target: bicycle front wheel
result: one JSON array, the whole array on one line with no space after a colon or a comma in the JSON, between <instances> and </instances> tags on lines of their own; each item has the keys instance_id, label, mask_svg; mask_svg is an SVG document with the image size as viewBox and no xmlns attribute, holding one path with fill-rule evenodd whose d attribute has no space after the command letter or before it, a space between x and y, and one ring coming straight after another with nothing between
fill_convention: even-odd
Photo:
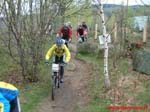
<instances>
[{"instance_id":1,"label":"bicycle front wheel","mask_svg":"<svg viewBox=\"0 0 150 112\"><path fill-rule=\"evenodd\" d=\"M54 95L55 97L54 89L55 88L51 87L51 99L54 100L55 100Z\"/></svg>"},{"instance_id":2,"label":"bicycle front wheel","mask_svg":"<svg viewBox=\"0 0 150 112\"><path fill-rule=\"evenodd\" d=\"M53 76L52 75L51 88L51 99L54 100L55 99L55 95L56 83L57 78L55 72Z\"/></svg>"}]
</instances>

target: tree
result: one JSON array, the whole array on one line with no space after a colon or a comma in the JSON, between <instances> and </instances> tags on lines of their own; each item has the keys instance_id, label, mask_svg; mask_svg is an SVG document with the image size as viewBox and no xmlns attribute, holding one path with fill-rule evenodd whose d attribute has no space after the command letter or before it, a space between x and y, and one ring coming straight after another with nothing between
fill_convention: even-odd
<instances>
[{"instance_id":1,"label":"tree","mask_svg":"<svg viewBox=\"0 0 150 112\"><path fill-rule=\"evenodd\" d=\"M107 36L106 27L104 14L103 7L100 1L97 0L97 4L98 3L100 7L99 10L100 12L99 13L101 18L102 24L103 35L104 41L104 72L105 82L104 80L106 88L107 89L111 88L110 87L109 70L108 72L108 44L107 39L108 41L107 37L108 38ZM92 1L95 2L94 0Z\"/></svg>"},{"instance_id":2,"label":"tree","mask_svg":"<svg viewBox=\"0 0 150 112\"><path fill-rule=\"evenodd\" d=\"M66 21L68 20L71 21L69 20L72 16L74 19L76 15L77 16L84 15L85 13L85 11L90 5L89 1L91 0L60 0L56 2L59 7L59 14L58 18L60 18L56 20L58 25L60 26L60 24L62 24Z\"/></svg>"},{"instance_id":3,"label":"tree","mask_svg":"<svg viewBox=\"0 0 150 112\"><path fill-rule=\"evenodd\" d=\"M42 57L43 53L43 49L46 41L47 39L45 35L45 33L47 29L50 22L55 18L58 13L58 7L56 3L51 0L4 0L1 10L1 11L3 15L3 23L4 21L6 27L2 27L1 34L3 31L3 37L0 38L3 42L3 47L5 47L7 51L14 61L14 63L20 64L21 68L22 74L24 81L38 81L38 66Z\"/></svg>"}]
</instances>

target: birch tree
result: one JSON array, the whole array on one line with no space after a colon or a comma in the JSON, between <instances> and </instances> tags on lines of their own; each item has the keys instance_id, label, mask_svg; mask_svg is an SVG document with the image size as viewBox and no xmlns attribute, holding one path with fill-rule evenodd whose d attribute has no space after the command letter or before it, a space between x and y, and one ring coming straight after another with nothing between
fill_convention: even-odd
<instances>
[{"instance_id":1,"label":"birch tree","mask_svg":"<svg viewBox=\"0 0 150 112\"><path fill-rule=\"evenodd\" d=\"M97 0L97 3L99 3L100 11L99 13L102 20L103 35L104 41L104 73L105 81L105 85L107 89L110 88L110 82L108 70L108 44L107 39L108 41L107 37L108 39L107 35L105 21L103 7L101 3L101 0L99 1ZM92 1L95 2L95 0Z\"/></svg>"}]
</instances>

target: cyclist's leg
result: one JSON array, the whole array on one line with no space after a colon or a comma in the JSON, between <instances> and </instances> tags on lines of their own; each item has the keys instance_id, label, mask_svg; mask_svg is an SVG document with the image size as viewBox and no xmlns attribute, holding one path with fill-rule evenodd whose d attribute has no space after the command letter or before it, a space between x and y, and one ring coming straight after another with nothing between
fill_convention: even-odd
<instances>
[{"instance_id":1,"label":"cyclist's leg","mask_svg":"<svg viewBox=\"0 0 150 112\"><path fill-rule=\"evenodd\" d=\"M84 39L85 37L85 41L87 41L88 37L87 39L87 35L85 35Z\"/></svg>"},{"instance_id":2,"label":"cyclist's leg","mask_svg":"<svg viewBox=\"0 0 150 112\"><path fill-rule=\"evenodd\" d=\"M80 43L84 42L82 40L82 37L80 35L78 38L78 42Z\"/></svg>"},{"instance_id":3,"label":"cyclist's leg","mask_svg":"<svg viewBox=\"0 0 150 112\"><path fill-rule=\"evenodd\" d=\"M13 101L10 102L11 106L11 111L9 112L21 112L19 99L17 96Z\"/></svg>"},{"instance_id":4,"label":"cyclist's leg","mask_svg":"<svg viewBox=\"0 0 150 112\"><path fill-rule=\"evenodd\" d=\"M84 41L84 36L81 36L82 40L83 43Z\"/></svg>"}]
</instances>

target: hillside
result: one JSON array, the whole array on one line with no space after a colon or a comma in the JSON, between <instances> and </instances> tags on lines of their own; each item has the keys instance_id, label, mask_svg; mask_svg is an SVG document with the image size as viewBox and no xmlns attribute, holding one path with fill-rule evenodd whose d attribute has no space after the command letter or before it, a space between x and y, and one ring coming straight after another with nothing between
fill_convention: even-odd
<instances>
[{"instance_id":1,"label":"hillside","mask_svg":"<svg viewBox=\"0 0 150 112\"><path fill-rule=\"evenodd\" d=\"M128 9L132 10L134 13L134 14L139 16L139 15L143 16L141 15L146 15L144 16L149 15L150 15L149 11L149 7L146 7L142 5L131 5L133 6L128 6ZM103 8L104 8L105 15L109 16L116 11L121 9L122 8L126 8L126 6L119 5L113 4L103 4ZM98 6L96 5L92 5L92 9L95 11L96 11Z\"/></svg>"}]
</instances>

